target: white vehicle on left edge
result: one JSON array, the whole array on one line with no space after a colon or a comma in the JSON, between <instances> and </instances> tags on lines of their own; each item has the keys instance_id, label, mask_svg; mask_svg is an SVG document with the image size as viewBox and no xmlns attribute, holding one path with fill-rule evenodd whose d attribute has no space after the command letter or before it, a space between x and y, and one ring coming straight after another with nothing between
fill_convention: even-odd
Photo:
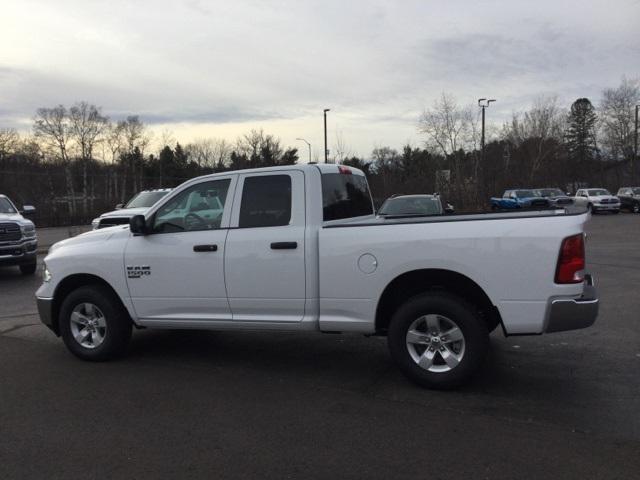
<instances>
[{"instance_id":1,"label":"white vehicle on left edge","mask_svg":"<svg viewBox=\"0 0 640 480\"><path fill-rule=\"evenodd\" d=\"M0 266L18 265L23 275L30 275L35 273L37 266L37 239L35 225L31 220L26 219L23 215L29 215L35 213L35 207L28 205L24 205L22 211L18 210L7 196L0 194Z\"/></svg>"},{"instance_id":2,"label":"white vehicle on left edge","mask_svg":"<svg viewBox=\"0 0 640 480\"><path fill-rule=\"evenodd\" d=\"M117 204L115 210L110 212L105 213L92 220L92 230L110 227L116 225L128 224L131 217L139 214L143 214L159 200L172 190L170 189L155 189L142 191L137 194L125 204Z\"/></svg>"}]
</instances>

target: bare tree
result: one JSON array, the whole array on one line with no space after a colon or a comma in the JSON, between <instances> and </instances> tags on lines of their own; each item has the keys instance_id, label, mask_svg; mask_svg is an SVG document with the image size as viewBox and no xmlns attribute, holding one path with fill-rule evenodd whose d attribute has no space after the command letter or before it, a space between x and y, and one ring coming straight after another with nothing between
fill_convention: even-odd
<instances>
[{"instance_id":1,"label":"bare tree","mask_svg":"<svg viewBox=\"0 0 640 480\"><path fill-rule=\"evenodd\" d=\"M340 130L336 132L336 141L334 146L335 156L335 161L340 164L344 162L345 159L352 156L352 150L347 144L345 140L343 132Z\"/></svg>"},{"instance_id":2,"label":"bare tree","mask_svg":"<svg viewBox=\"0 0 640 480\"><path fill-rule=\"evenodd\" d=\"M71 137L72 134L67 110L62 104L52 108L41 108L37 110L33 128L35 137L43 142L45 146L57 151L60 160L64 166L67 188L69 212L72 216L76 214L75 192L72 175L69 166L69 152Z\"/></svg>"},{"instance_id":3,"label":"bare tree","mask_svg":"<svg viewBox=\"0 0 640 480\"><path fill-rule=\"evenodd\" d=\"M93 156L93 150L100 138L107 128L108 118L102 115L99 108L84 101L75 104L69 110L69 120L71 136L75 141L80 153L80 157L82 161L83 175L83 213L87 213L88 209L88 188L87 167Z\"/></svg>"},{"instance_id":4,"label":"bare tree","mask_svg":"<svg viewBox=\"0 0 640 480\"><path fill-rule=\"evenodd\" d=\"M132 116L128 116L125 120L119 121L117 127L122 138L123 152L127 158L122 180L122 190L121 192L123 196L127 194L127 174L131 175L131 194L142 188L143 164L141 160L137 166L135 158L143 158L145 149L151 143L152 135L137 115ZM138 175L136 178L136 168L138 168Z\"/></svg>"},{"instance_id":5,"label":"bare tree","mask_svg":"<svg viewBox=\"0 0 640 480\"><path fill-rule=\"evenodd\" d=\"M633 156L634 126L634 106L640 102L640 79L630 80L623 78L621 84L616 88L608 88L603 91L603 96L600 106L600 115L603 146L612 158L620 160L630 160Z\"/></svg>"},{"instance_id":6,"label":"bare tree","mask_svg":"<svg viewBox=\"0 0 640 480\"><path fill-rule=\"evenodd\" d=\"M15 129L0 129L0 160L6 155L10 153L14 152L18 145L20 140L20 136Z\"/></svg>"},{"instance_id":7,"label":"bare tree","mask_svg":"<svg viewBox=\"0 0 640 480\"><path fill-rule=\"evenodd\" d=\"M556 97L539 97L534 103L531 109L523 113L514 113L510 123L505 125L503 132L504 139L517 147L523 147L527 155L527 164L529 181L533 179L540 170L545 162L551 158L562 141L566 117L565 112L558 106Z\"/></svg>"},{"instance_id":8,"label":"bare tree","mask_svg":"<svg viewBox=\"0 0 640 480\"><path fill-rule=\"evenodd\" d=\"M434 102L431 108L425 109L420 118L418 128L419 132L425 135L426 139L425 143L428 149L440 153L445 156L450 155L462 148L468 139L469 125L469 113L459 106L454 97L446 93L442 93L440 98Z\"/></svg>"}]
</instances>

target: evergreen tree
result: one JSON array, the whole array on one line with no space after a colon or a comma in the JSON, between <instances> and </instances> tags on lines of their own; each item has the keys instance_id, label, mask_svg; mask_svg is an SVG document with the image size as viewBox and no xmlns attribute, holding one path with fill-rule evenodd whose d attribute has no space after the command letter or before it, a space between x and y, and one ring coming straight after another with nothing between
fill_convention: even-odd
<instances>
[{"instance_id":1,"label":"evergreen tree","mask_svg":"<svg viewBox=\"0 0 640 480\"><path fill-rule=\"evenodd\" d=\"M572 104L570 113L568 119L568 126L566 134L566 145L570 160L575 168L593 159L597 151L596 138L596 125L597 117L594 108L588 98L579 98Z\"/></svg>"}]
</instances>

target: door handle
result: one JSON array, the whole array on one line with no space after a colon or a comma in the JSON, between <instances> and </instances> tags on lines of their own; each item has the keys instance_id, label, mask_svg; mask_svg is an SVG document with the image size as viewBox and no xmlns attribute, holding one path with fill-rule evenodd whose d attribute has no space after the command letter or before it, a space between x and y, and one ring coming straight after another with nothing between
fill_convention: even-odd
<instances>
[{"instance_id":1,"label":"door handle","mask_svg":"<svg viewBox=\"0 0 640 480\"><path fill-rule=\"evenodd\" d=\"M297 242L275 242L271 243L271 249L277 250L290 249L296 249L297 247Z\"/></svg>"},{"instance_id":2,"label":"door handle","mask_svg":"<svg viewBox=\"0 0 640 480\"><path fill-rule=\"evenodd\" d=\"M203 245L194 245L193 247L193 251L196 252L216 252L218 248L216 244L207 244Z\"/></svg>"}]
</instances>

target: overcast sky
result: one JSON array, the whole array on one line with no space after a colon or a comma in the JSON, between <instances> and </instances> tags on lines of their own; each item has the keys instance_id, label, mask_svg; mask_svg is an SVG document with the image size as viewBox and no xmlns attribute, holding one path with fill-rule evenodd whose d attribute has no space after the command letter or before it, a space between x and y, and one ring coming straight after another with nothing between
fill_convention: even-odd
<instances>
[{"instance_id":1,"label":"overcast sky","mask_svg":"<svg viewBox=\"0 0 640 480\"><path fill-rule=\"evenodd\" d=\"M413 1L407 0L330 1L187 0L181 1L54 1L4 0L0 6L0 126L29 130L35 108L84 100L100 106L113 119L136 113L158 133L169 127L182 143L201 136L234 137L255 127L280 136L286 144L306 149L295 137L308 138L318 156L322 151L322 108L329 108L329 147L333 145L338 131L354 153L367 156L373 147L383 145L399 148L405 143L422 144L416 126L419 113L443 91L452 93L461 104L475 103L478 97L497 97L488 117L499 121L527 107L537 95L555 95L567 106L576 98L585 96L597 101L603 88L618 85L622 76L640 77L640 0Z\"/></svg>"}]
</instances>

